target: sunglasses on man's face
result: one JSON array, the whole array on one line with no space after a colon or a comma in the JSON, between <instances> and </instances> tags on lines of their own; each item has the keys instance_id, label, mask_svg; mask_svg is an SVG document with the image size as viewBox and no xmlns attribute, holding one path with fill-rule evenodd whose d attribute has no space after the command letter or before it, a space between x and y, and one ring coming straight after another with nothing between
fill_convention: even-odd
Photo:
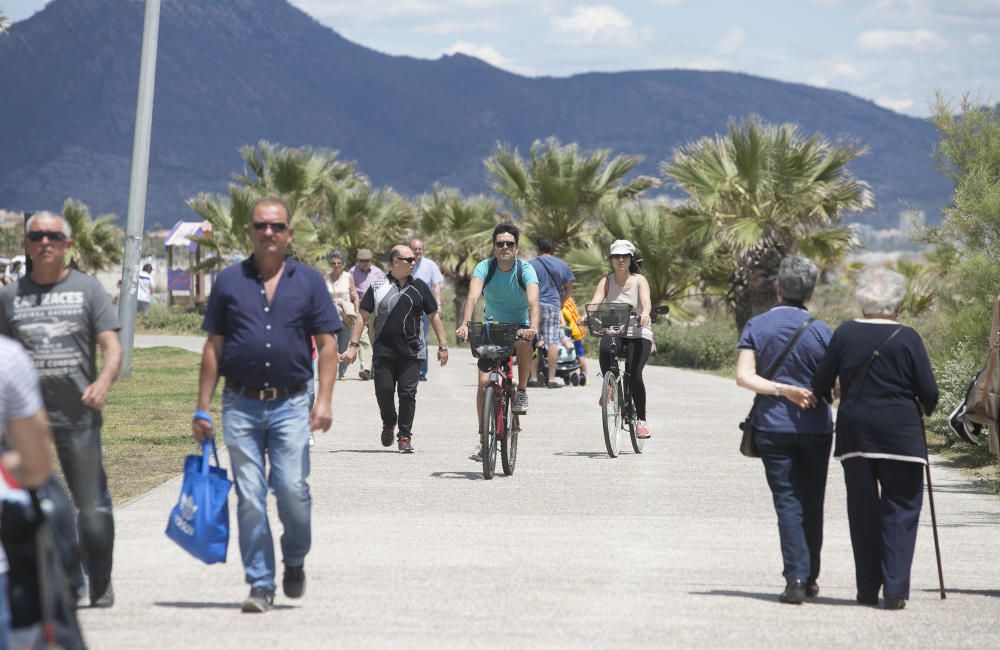
<instances>
[{"instance_id":1,"label":"sunglasses on man's face","mask_svg":"<svg viewBox=\"0 0 1000 650\"><path fill-rule=\"evenodd\" d=\"M409 264L414 264L416 260L415 257L410 256L412 257L397 257L396 259L399 261Z\"/></svg>"},{"instance_id":2,"label":"sunglasses on man's face","mask_svg":"<svg viewBox=\"0 0 1000 650\"><path fill-rule=\"evenodd\" d=\"M508 248L512 249L517 246L516 242L512 241L495 241L494 246L499 249L503 249Z\"/></svg>"},{"instance_id":3,"label":"sunglasses on man's face","mask_svg":"<svg viewBox=\"0 0 1000 650\"><path fill-rule=\"evenodd\" d=\"M27 238L33 242L40 242L47 237L50 241L57 242L62 242L68 239L65 233L57 231L43 231L28 231Z\"/></svg>"},{"instance_id":4,"label":"sunglasses on man's face","mask_svg":"<svg viewBox=\"0 0 1000 650\"><path fill-rule=\"evenodd\" d=\"M275 233L280 233L286 231L289 227L287 223L255 222L252 222L253 230L264 231L269 228Z\"/></svg>"}]
</instances>

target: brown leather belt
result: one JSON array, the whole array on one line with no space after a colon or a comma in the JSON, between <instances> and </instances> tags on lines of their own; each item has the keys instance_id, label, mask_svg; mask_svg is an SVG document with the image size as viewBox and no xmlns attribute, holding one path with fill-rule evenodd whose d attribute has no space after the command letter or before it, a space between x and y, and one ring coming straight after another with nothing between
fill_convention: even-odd
<instances>
[{"instance_id":1,"label":"brown leather belt","mask_svg":"<svg viewBox=\"0 0 1000 650\"><path fill-rule=\"evenodd\" d=\"M224 387L243 396L261 401L270 401L283 397L296 394L305 391L307 387L306 384L299 384L283 388L251 388L227 379Z\"/></svg>"}]
</instances>

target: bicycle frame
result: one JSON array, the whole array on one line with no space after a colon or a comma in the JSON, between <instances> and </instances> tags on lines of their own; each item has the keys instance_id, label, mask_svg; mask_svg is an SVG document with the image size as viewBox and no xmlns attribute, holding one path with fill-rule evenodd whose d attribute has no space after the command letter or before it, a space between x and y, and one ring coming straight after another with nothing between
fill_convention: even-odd
<instances>
[{"instance_id":1,"label":"bicycle frame","mask_svg":"<svg viewBox=\"0 0 1000 650\"><path fill-rule=\"evenodd\" d=\"M490 382L496 389L497 409L496 407L497 419L496 423L497 427L498 440L503 440L507 433L506 410L507 403L513 399L515 391L515 385L513 381L513 367L516 363L514 355L504 358L496 359L489 371Z\"/></svg>"},{"instance_id":2,"label":"bicycle frame","mask_svg":"<svg viewBox=\"0 0 1000 650\"><path fill-rule=\"evenodd\" d=\"M631 374L631 369L629 360L626 356L624 359L624 373L622 370L622 360L619 356L621 349L622 342L620 336L612 336L610 350L614 368L613 371L622 387L623 401L622 407L623 411L622 416L630 420L634 420L634 407L630 392L630 383L629 378Z\"/></svg>"}]
</instances>

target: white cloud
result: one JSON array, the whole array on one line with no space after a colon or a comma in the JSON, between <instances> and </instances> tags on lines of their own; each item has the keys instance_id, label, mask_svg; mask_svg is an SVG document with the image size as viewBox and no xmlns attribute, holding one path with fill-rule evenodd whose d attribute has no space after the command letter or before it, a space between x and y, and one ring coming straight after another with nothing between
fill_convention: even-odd
<instances>
[{"instance_id":1,"label":"white cloud","mask_svg":"<svg viewBox=\"0 0 1000 650\"><path fill-rule=\"evenodd\" d=\"M849 81L856 82L865 78L865 73L855 65L847 62L841 62L834 65L832 70L833 74Z\"/></svg>"},{"instance_id":2,"label":"white cloud","mask_svg":"<svg viewBox=\"0 0 1000 650\"><path fill-rule=\"evenodd\" d=\"M987 34L983 33L976 33L969 38L969 44L976 47L984 47L992 44L992 40Z\"/></svg>"},{"instance_id":3,"label":"white cloud","mask_svg":"<svg viewBox=\"0 0 1000 650\"><path fill-rule=\"evenodd\" d=\"M500 53L495 47L485 44L480 44L464 41L457 41L441 53L445 55L460 53L480 59L495 67L510 70L512 67L512 62Z\"/></svg>"},{"instance_id":4,"label":"white cloud","mask_svg":"<svg viewBox=\"0 0 1000 650\"><path fill-rule=\"evenodd\" d=\"M809 0L810 3L819 7L829 9L837 8L841 4L840 0Z\"/></svg>"},{"instance_id":5,"label":"white cloud","mask_svg":"<svg viewBox=\"0 0 1000 650\"><path fill-rule=\"evenodd\" d=\"M453 22L443 21L418 25L414 27L414 32L419 34L437 36L444 36L475 33L502 33L504 30L499 24L493 21L467 22Z\"/></svg>"},{"instance_id":6,"label":"white cloud","mask_svg":"<svg viewBox=\"0 0 1000 650\"><path fill-rule=\"evenodd\" d=\"M684 4L689 0L652 0L653 4L665 6L679 6Z\"/></svg>"},{"instance_id":7,"label":"white cloud","mask_svg":"<svg viewBox=\"0 0 1000 650\"><path fill-rule=\"evenodd\" d=\"M591 6L575 6L568 16L553 16L549 21L554 42L565 45L584 46L593 46L622 49L633 48L650 38L650 31L645 28L636 27L630 18L609 5L595 5Z\"/></svg>"},{"instance_id":8,"label":"white cloud","mask_svg":"<svg viewBox=\"0 0 1000 650\"><path fill-rule=\"evenodd\" d=\"M740 26L731 26L718 45L717 49L720 53L727 54L732 54L743 48L747 41L746 34L746 30Z\"/></svg>"},{"instance_id":9,"label":"white cloud","mask_svg":"<svg viewBox=\"0 0 1000 650\"><path fill-rule=\"evenodd\" d=\"M898 112L903 112L912 107L914 103L913 99L905 98L896 99L887 97L878 97L875 101L876 104L887 109Z\"/></svg>"},{"instance_id":10,"label":"white cloud","mask_svg":"<svg viewBox=\"0 0 1000 650\"><path fill-rule=\"evenodd\" d=\"M947 48L947 41L933 31L922 29L915 30L871 30L862 32L857 39L857 45L861 50L869 52L884 52L903 49L914 51L933 51Z\"/></svg>"}]
</instances>

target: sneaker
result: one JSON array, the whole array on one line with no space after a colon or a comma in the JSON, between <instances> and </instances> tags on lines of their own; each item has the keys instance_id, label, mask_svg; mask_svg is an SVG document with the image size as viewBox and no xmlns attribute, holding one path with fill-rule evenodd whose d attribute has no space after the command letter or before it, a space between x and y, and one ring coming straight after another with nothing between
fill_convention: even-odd
<instances>
[{"instance_id":1,"label":"sneaker","mask_svg":"<svg viewBox=\"0 0 1000 650\"><path fill-rule=\"evenodd\" d=\"M422 382L427 381L427 376L425 375L419 375L419 381L421 381Z\"/></svg>"},{"instance_id":2,"label":"sneaker","mask_svg":"<svg viewBox=\"0 0 1000 650\"><path fill-rule=\"evenodd\" d=\"M304 565L292 566L286 564L284 570L282 584L284 595L289 598L300 598L304 595L305 589L305 580Z\"/></svg>"},{"instance_id":3,"label":"sneaker","mask_svg":"<svg viewBox=\"0 0 1000 650\"><path fill-rule=\"evenodd\" d=\"M361 370L359 373L359 379L363 381L367 381L367 380L371 379L371 372L367 370Z\"/></svg>"},{"instance_id":4,"label":"sneaker","mask_svg":"<svg viewBox=\"0 0 1000 650\"><path fill-rule=\"evenodd\" d=\"M527 383L527 387L530 388L536 388L540 386L540 383L536 380L529 380Z\"/></svg>"},{"instance_id":5,"label":"sneaker","mask_svg":"<svg viewBox=\"0 0 1000 650\"><path fill-rule=\"evenodd\" d=\"M563 387L563 384L555 382L556 381L549 381L546 386L550 389L558 389Z\"/></svg>"},{"instance_id":6,"label":"sneaker","mask_svg":"<svg viewBox=\"0 0 1000 650\"><path fill-rule=\"evenodd\" d=\"M527 413L528 403L528 398L526 390L517 390L512 405L512 413L520 415L523 415Z\"/></svg>"},{"instance_id":7,"label":"sneaker","mask_svg":"<svg viewBox=\"0 0 1000 650\"><path fill-rule=\"evenodd\" d=\"M273 607L274 595L274 591L263 587L252 587L249 595L242 605L241 610L244 613L264 613L268 611Z\"/></svg>"},{"instance_id":8,"label":"sneaker","mask_svg":"<svg viewBox=\"0 0 1000 650\"><path fill-rule=\"evenodd\" d=\"M114 593L110 578L93 578L90 583L90 601L91 607L102 608L109 608L113 606L115 601Z\"/></svg>"},{"instance_id":9,"label":"sneaker","mask_svg":"<svg viewBox=\"0 0 1000 650\"><path fill-rule=\"evenodd\" d=\"M638 420L636 428L636 437L640 439L646 439L651 437L651 436L646 420Z\"/></svg>"},{"instance_id":10,"label":"sneaker","mask_svg":"<svg viewBox=\"0 0 1000 650\"><path fill-rule=\"evenodd\" d=\"M469 457L472 460L476 462L482 462L482 447L481 443L477 443L477 444L473 452Z\"/></svg>"},{"instance_id":11,"label":"sneaker","mask_svg":"<svg viewBox=\"0 0 1000 650\"><path fill-rule=\"evenodd\" d=\"M398 449L400 453L413 453L413 448L411 444L411 438L406 436L399 438L398 443Z\"/></svg>"},{"instance_id":12,"label":"sneaker","mask_svg":"<svg viewBox=\"0 0 1000 650\"><path fill-rule=\"evenodd\" d=\"M381 442L382 446L387 447L391 446L394 438L394 427L383 427L381 434Z\"/></svg>"}]
</instances>

